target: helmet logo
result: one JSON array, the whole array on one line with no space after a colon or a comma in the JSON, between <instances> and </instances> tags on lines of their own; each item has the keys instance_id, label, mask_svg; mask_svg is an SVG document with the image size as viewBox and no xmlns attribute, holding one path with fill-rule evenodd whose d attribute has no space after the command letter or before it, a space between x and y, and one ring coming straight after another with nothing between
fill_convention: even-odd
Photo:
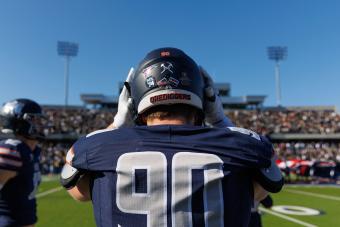
<instances>
[{"instance_id":1,"label":"helmet logo","mask_svg":"<svg viewBox=\"0 0 340 227\"><path fill-rule=\"evenodd\" d=\"M164 51L159 54L163 57L170 56L170 52L168 51Z\"/></svg>"},{"instance_id":2,"label":"helmet logo","mask_svg":"<svg viewBox=\"0 0 340 227\"><path fill-rule=\"evenodd\" d=\"M149 77L153 69L157 68L157 65L152 65L148 67L143 70L142 73L144 75L144 79L145 78Z\"/></svg>"},{"instance_id":3,"label":"helmet logo","mask_svg":"<svg viewBox=\"0 0 340 227\"><path fill-rule=\"evenodd\" d=\"M172 89L172 87L177 87L179 83L179 81L173 77L169 77L169 79L168 79L165 77L163 77L159 82L158 80L157 85L162 87L166 87L168 89Z\"/></svg>"},{"instance_id":4,"label":"helmet logo","mask_svg":"<svg viewBox=\"0 0 340 227\"><path fill-rule=\"evenodd\" d=\"M169 83L175 87L177 87L179 83L180 82L176 79L172 77L169 78Z\"/></svg>"},{"instance_id":5,"label":"helmet logo","mask_svg":"<svg viewBox=\"0 0 340 227\"><path fill-rule=\"evenodd\" d=\"M161 66L162 70L161 74L162 74L167 71L168 71L172 74L173 74L173 70L172 72L173 67L172 63L168 62L164 63L162 63Z\"/></svg>"},{"instance_id":6,"label":"helmet logo","mask_svg":"<svg viewBox=\"0 0 340 227\"><path fill-rule=\"evenodd\" d=\"M163 94L150 97L150 101L151 103L155 103L170 100L191 100L191 95L187 94L176 93L172 93L170 94Z\"/></svg>"},{"instance_id":7,"label":"helmet logo","mask_svg":"<svg viewBox=\"0 0 340 227\"><path fill-rule=\"evenodd\" d=\"M155 78L151 76L150 76L146 78L146 86L149 88L155 87L156 85Z\"/></svg>"},{"instance_id":8,"label":"helmet logo","mask_svg":"<svg viewBox=\"0 0 340 227\"><path fill-rule=\"evenodd\" d=\"M165 77L163 78L157 82L157 85L160 86L166 86L168 83L168 81Z\"/></svg>"}]
</instances>

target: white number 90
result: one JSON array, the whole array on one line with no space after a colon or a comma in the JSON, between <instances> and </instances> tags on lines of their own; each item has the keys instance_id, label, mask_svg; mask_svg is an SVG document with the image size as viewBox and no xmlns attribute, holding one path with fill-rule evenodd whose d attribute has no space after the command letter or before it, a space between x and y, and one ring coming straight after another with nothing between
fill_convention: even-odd
<instances>
[{"instance_id":1,"label":"white number 90","mask_svg":"<svg viewBox=\"0 0 340 227\"><path fill-rule=\"evenodd\" d=\"M147 226L167 227L167 204L168 200L167 195L167 169L168 163L165 155L160 152L133 152L121 155L118 160L116 172L117 172L116 196L117 206L122 212L134 214L143 214L147 215ZM172 226L188 227L192 227L192 209L191 205L192 189L192 169L201 169L204 173L204 187L203 191L204 215L205 226L223 226L223 199L221 178L223 178L222 161L218 156L211 154L187 152L181 152L175 154L172 159L172 164L171 173L172 177L171 184L171 212ZM147 188L145 193L136 193L135 180L135 173L137 169L141 169L146 170L147 176Z\"/></svg>"}]
</instances>

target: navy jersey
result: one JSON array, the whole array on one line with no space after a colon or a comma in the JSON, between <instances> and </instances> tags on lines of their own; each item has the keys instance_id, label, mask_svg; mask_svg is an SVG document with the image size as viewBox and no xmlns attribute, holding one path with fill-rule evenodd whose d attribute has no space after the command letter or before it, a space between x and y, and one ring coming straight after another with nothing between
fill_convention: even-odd
<instances>
[{"instance_id":1,"label":"navy jersey","mask_svg":"<svg viewBox=\"0 0 340 227\"><path fill-rule=\"evenodd\" d=\"M9 226L18 226L34 224L37 220L36 211L36 204L35 193L40 182L40 170L39 166L40 148L37 147L33 152L25 143L18 140L9 139L0 141L0 170L7 170L14 171L18 174L6 182L6 183L0 192L0 227Z\"/></svg>"},{"instance_id":2,"label":"navy jersey","mask_svg":"<svg viewBox=\"0 0 340 227\"><path fill-rule=\"evenodd\" d=\"M203 127L183 126L168 126L140 126L132 128L99 131L82 138L73 145L75 155L72 161L73 166L84 171L89 171L92 176L91 189L92 202L97 226L106 227L130 227L134 226L145 227L177 226L181 227L194 226L248 226L253 196L252 174L256 169L269 167L272 150L271 144L256 134L248 130L232 127L225 129L215 129Z\"/></svg>"}]
</instances>

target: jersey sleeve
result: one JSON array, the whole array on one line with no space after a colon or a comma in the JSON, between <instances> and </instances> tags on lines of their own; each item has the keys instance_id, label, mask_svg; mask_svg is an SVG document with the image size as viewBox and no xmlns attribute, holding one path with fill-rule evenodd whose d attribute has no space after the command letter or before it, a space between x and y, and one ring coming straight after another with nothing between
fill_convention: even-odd
<instances>
[{"instance_id":1,"label":"jersey sleeve","mask_svg":"<svg viewBox=\"0 0 340 227\"><path fill-rule=\"evenodd\" d=\"M88 147L89 145L87 140L86 137L81 137L81 138L77 140L73 146L73 150L74 154L71 165L76 168L79 169L87 170L88 169L87 158Z\"/></svg>"},{"instance_id":2,"label":"jersey sleeve","mask_svg":"<svg viewBox=\"0 0 340 227\"><path fill-rule=\"evenodd\" d=\"M271 160L274 154L274 151L272 143L264 136L260 135L260 142L258 142L262 145L258 146L253 146L257 148L253 150L256 152L256 153L259 160L260 168L266 168L270 167L271 163Z\"/></svg>"},{"instance_id":3,"label":"jersey sleeve","mask_svg":"<svg viewBox=\"0 0 340 227\"><path fill-rule=\"evenodd\" d=\"M111 130L99 130L86 136L79 139L73 146L74 156L71 165L79 170L92 171L112 171L116 169L115 164L115 160L120 156L118 155L127 150L130 151L134 151L135 143L125 138L127 133L128 129L122 131L121 129L117 130Z\"/></svg>"},{"instance_id":4,"label":"jersey sleeve","mask_svg":"<svg viewBox=\"0 0 340 227\"><path fill-rule=\"evenodd\" d=\"M268 168L271 164L271 158L274 153L273 147L271 143L267 138L247 129L235 127L227 127L230 131L232 139L230 144L234 149L239 156L239 161L243 163L245 167L246 166L257 169L262 168Z\"/></svg>"},{"instance_id":5,"label":"jersey sleeve","mask_svg":"<svg viewBox=\"0 0 340 227\"><path fill-rule=\"evenodd\" d=\"M0 144L0 169L2 170L6 170L15 171L15 172L19 171L23 164L23 161L20 152L18 151L18 147L14 146L6 146L6 144L2 144L1 146Z\"/></svg>"}]
</instances>

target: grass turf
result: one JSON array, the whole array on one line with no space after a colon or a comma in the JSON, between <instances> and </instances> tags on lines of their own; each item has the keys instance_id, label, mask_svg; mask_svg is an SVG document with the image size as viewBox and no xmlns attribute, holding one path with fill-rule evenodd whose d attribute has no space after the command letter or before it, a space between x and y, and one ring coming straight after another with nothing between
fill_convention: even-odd
<instances>
[{"instance_id":1,"label":"grass turf","mask_svg":"<svg viewBox=\"0 0 340 227\"><path fill-rule=\"evenodd\" d=\"M340 206L340 188L332 187L328 187L310 186L306 187L302 186L286 186L281 193L272 195L274 201L274 205L293 205L316 209L322 211L322 214L317 216L305 216L285 215L297 219L316 226L340 226L340 217L339 212ZM64 189L43 196L38 199L38 214L39 220L36 227L58 227L62 226L67 227L86 227L95 226L91 203L80 203L75 201L68 196ZM303 226L270 214L264 213L262 217L264 227L268 227L277 226L284 227ZM38 194L59 187L58 181L54 180L43 182L39 189ZM305 192L316 193L321 195L334 196L338 198L338 200L330 198L320 198L310 195L299 194L288 190L296 190L300 192Z\"/></svg>"},{"instance_id":2,"label":"grass turf","mask_svg":"<svg viewBox=\"0 0 340 227\"><path fill-rule=\"evenodd\" d=\"M340 202L340 188L332 187L308 186L293 187L287 186L280 193L273 195L274 205L290 205L301 206L314 209L321 211L321 215L315 216L306 216L286 215L288 216L308 223L313 225L320 226L340 226L340 218L339 214ZM289 226L302 226L272 215L268 214L263 214L263 220L264 226L278 226L282 227ZM320 198L315 195L297 194L296 191L301 192L305 192L314 193L318 195L334 196L338 198L338 200L333 199L329 198Z\"/></svg>"},{"instance_id":3,"label":"grass turf","mask_svg":"<svg viewBox=\"0 0 340 227\"><path fill-rule=\"evenodd\" d=\"M67 193L64 189L46 195L38 199L38 220L37 227L61 227L59 226L68 227L86 227L95 226L94 217L92 211L92 204L88 202L89 203L82 203L74 201ZM60 186L58 181L51 181L47 182L43 182L39 190L38 194Z\"/></svg>"}]
</instances>

